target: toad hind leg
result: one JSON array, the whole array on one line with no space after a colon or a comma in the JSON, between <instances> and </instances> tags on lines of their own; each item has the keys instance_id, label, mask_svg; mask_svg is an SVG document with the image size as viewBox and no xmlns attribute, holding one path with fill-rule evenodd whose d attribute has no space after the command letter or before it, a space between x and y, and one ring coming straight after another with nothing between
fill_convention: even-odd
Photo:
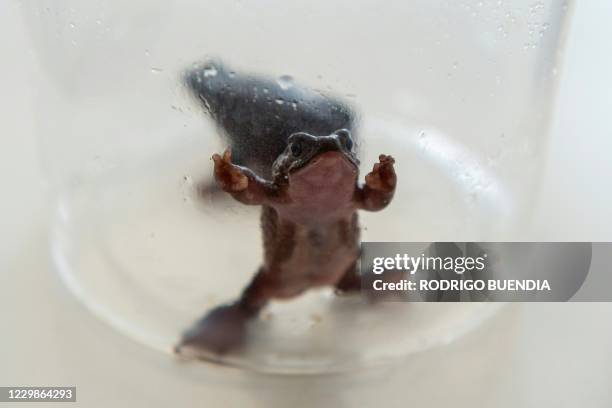
<instances>
[{"instance_id":1,"label":"toad hind leg","mask_svg":"<svg viewBox=\"0 0 612 408\"><path fill-rule=\"evenodd\" d=\"M391 291L377 292L372 290L374 281L378 279L386 283L397 283L406 278L406 273L402 271L389 271L381 275L376 275L370 274L363 276L360 273L354 262L347 270L340 280L335 284L336 293L340 295L347 295L362 292L368 300L373 302L389 300L398 297L398 293Z\"/></svg>"},{"instance_id":2,"label":"toad hind leg","mask_svg":"<svg viewBox=\"0 0 612 408\"><path fill-rule=\"evenodd\" d=\"M357 292L361 290L361 275L360 275L355 261L351 265L342 276L340 280L336 283L335 288L337 292L341 294L345 294Z\"/></svg>"},{"instance_id":3,"label":"toad hind leg","mask_svg":"<svg viewBox=\"0 0 612 408\"><path fill-rule=\"evenodd\" d=\"M223 354L237 349L244 345L247 339L247 326L250 320L255 318L273 295L269 289L269 275L261 268L250 284L246 287L239 299L232 303L215 307L183 334L181 341L175 348L175 353L197 357L202 352L211 352L217 354Z\"/></svg>"}]
</instances>

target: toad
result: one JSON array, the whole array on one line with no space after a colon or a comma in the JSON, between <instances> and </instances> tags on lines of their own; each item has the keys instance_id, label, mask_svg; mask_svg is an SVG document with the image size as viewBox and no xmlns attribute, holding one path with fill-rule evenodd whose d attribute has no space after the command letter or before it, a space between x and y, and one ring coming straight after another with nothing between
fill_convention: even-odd
<instances>
[{"instance_id":1,"label":"toad","mask_svg":"<svg viewBox=\"0 0 612 408\"><path fill-rule=\"evenodd\" d=\"M365 184L358 183L359 171L354 142L349 129L339 129L328 135L314 135L303 132L292 133L287 139L286 147L273 163L270 179L264 179L248 168L233 163L231 149L213 156L215 179L221 189L243 204L261 206L261 226L263 234L263 263L237 301L214 308L184 334L175 351L187 354L202 351L223 354L238 348L245 343L247 323L257 316L272 299L291 299L312 288L331 287L342 293L360 290L361 280L357 266L359 254L359 239L358 210L380 211L390 203L396 187L396 177L393 157L386 155L380 155L371 172L365 176Z\"/></svg>"}]
</instances>

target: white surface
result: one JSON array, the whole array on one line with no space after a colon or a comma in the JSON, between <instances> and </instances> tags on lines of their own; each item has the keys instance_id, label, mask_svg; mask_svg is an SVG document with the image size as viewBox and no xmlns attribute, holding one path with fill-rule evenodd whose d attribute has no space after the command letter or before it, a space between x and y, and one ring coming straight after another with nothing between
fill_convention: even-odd
<instances>
[{"instance_id":1,"label":"white surface","mask_svg":"<svg viewBox=\"0 0 612 408\"><path fill-rule=\"evenodd\" d=\"M284 377L259 376L197 364L182 364L125 339L87 313L59 282L50 265L44 220L46 208L41 196L44 186L38 171L28 80L38 73L14 2L0 2L0 47L2 58L2 75L0 79L0 182L4 189L0 203L0 323L0 385L77 385L79 406L145 406L149 407L189 406L397 406L514 407L518 406L609 407L612 403L610 383L612 376L612 318L612 304L527 304L511 308L476 333L450 346L398 362L395 366L342 376L310 377ZM610 239L612 235L612 191L605 185L612 166L608 157L612 147L612 125L608 119L612 98L612 55L606 49L606 40L612 36L612 3L605 0L579 2L571 32L548 171L543 187L542 203L534 222L536 235L553 239Z\"/></svg>"}]
</instances>

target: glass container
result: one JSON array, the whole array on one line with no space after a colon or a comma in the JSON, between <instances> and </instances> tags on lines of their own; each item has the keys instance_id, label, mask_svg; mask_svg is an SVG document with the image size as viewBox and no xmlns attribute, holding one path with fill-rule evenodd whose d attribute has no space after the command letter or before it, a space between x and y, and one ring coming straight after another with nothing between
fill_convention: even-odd
<instances>
[{"instance_id":1,"label":"glass container","mask_svg":"<svg viewBox=\"0 0 612 408\"><path fill-rule=\"evenodd\" d=\"M399 187L392 204L381 213L360 213L363 241L496 241L525 239L547 149L548 128L571 3L563 1L450 1L446 0L374 1L251 1L247 0L105 1L59 0L55 2L31 1L21 5L44 77L33 79L37 89L36 112L40 149L54 211L51 220L50 246L60 277L88 309L116 329L145 345L171 354L181 332L213 306L235 298L257 270L262 256L258 209L222 198L201 199L195 192L197 184L212 180L212 156L227 146L214 122L184 87L183 74L194 64L214 57L238 71L266 75L283 88L298 84L345 100L356 112L362 178L382 152L395 156ZM244 351L210 359L222 363L268 372L299 373L336 371L380 363L450 342L484 320L498 308L486 303L437 304L371 303L355 297L340 298L325 288L286 302L273 302L251 326L252 338Z\"/></svg>"}]
</instances>

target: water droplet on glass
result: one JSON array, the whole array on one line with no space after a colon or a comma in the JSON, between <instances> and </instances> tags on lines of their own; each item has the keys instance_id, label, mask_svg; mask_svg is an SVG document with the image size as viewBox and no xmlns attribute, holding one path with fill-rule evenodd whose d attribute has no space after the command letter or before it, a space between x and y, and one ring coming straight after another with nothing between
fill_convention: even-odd
<instances>
[{"instance_id":1,"label":"water droplet on glass","mask_svg":"<svg viewBox=\"0 0 612 408\"><path fill-rule=\"evenodd\" d=\"M151 67L151 71L153 74L157 74L162 72L163 70L161 68L157 67Z\"/></svg>"},{"instance_id":2,"label":"water droplet on glass","mask_svg":"<svg viewBox=\"0 0 612 408\"><path fill-rule=\"evenodd\" d=\"M204 77L212 77L216 76L218 71L217 70L214 66L211 66L204 68Z\"/></svg>"},{"instance_id":3,"label":"water droplet on glass","mask_svg":"<svg viewBox=\"0 0 612 408\"><path fill-rule=\"evenodd\" d=\"M282 98L278 98L275 100L276 104L281 105L282 105L284 104L284 100Z\"/></svg>"},{"instance_id":4,"label":"water droplet on glass","mask_svg":"<svg viewBox=\"0 0 612 408\"><path fill-rule=\"evenodd\" d=\"M281 89L286 90L292 87L293 85L293 79L291 76L287 75L282 75L277 79L277 83L278 83Z\"/></svg>"}]
</instances>

